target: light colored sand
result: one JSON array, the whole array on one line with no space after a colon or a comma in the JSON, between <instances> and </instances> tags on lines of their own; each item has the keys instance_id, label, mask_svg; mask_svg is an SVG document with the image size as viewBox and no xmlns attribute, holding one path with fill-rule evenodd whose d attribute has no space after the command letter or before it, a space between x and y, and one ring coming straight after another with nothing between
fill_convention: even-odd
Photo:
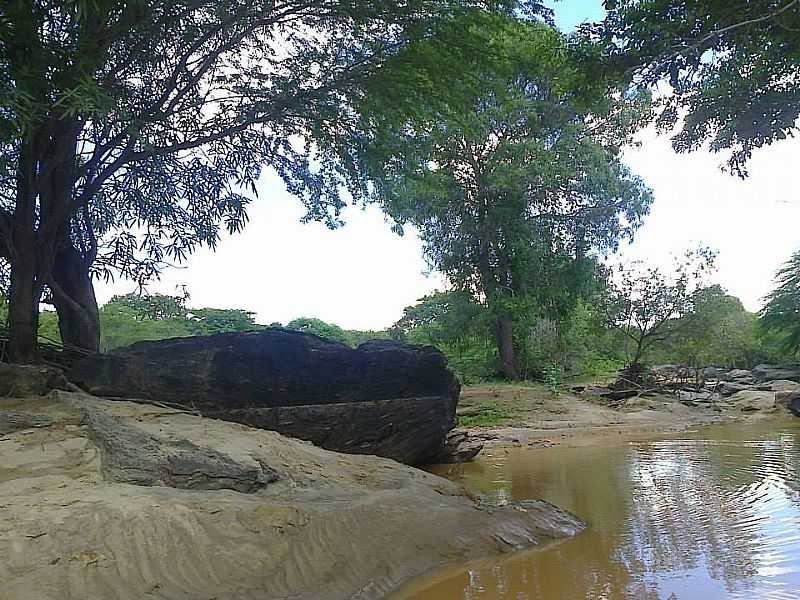
<instances>
[{"instance_id":1,"label":"light colored sand","mask_svg":"<svg viewBox=\"0 0 800 600\"><path fill-rule=\"evenodd\" d=\"M687 406L670 396L631 399L618 408L613 408L605 403L565 393L554 396L540 387L528 385L486 384L463 388L459 412L471 412L480 407L502 407L510 416L504 423L490 427L471 427L470 434L489 445L545 447L550 446L580 446L617 443L622 440L648 439L700 426L737 420L753 420L786 416L787 410L779 408L772 412L744 413L726 402L710 405Z\"/></svg>"},{"instance_id":2,"label":"light colored sand","mask_svg":"<svg viewBox=\"0 0 800 600\"><path fill-rule=\"evenodd\" d=\"M56 393L49 397L0 401L0 411L20 411L52 417L56 425L0 435L0 595L3 600L185 600L272 599L321 600L381 598L404 581L449 561L464 560L546 541L569 530L576 522L546 504L532 504L525 508L480 509L460 486L419 470L377 457L340 455L273 433L148 406L94 400L85 396ZM110 483L103 479L98 448L88 439L81 413L87 406L116 416L159 437L184 440L215 449L235 458L262 461L279 474L279 480L253 495L226 490L189 490Z\"/></svg>"}]
</instances>

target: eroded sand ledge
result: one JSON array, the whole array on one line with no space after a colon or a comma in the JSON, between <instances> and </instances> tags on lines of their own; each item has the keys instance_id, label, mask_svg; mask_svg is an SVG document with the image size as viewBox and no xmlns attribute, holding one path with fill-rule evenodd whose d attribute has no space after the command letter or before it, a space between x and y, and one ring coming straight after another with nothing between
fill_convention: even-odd
<instances>
[{"instance_id":1,"label":"eroded sand ledge","mask_svg":"<svg viewBox=\"0 0 800 600\"><path fill-rule=\"evenodd\" d=\"M141 404L105 401L90 396L56 391L46 397L0 400L0 533L0 590L8 600L170 599L207 600L288 598L321 600L382 598L404 581L449 561L468 559L529 546L576 533L584 526L578 519L540 501L492 509L480 506L457 484L386 459L334 453L270 432ZM119 434L124 441L125 453L114 442ZM142 453L128 451L141 440ZM140 485L151 477L162 485Z\"/></svg>"}]
</instances>

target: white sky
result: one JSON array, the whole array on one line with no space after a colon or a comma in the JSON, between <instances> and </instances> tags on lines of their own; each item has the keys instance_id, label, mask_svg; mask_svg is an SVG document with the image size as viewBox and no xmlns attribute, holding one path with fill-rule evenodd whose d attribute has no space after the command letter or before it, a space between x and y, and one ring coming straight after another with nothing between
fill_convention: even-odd
<instances>
[{"instance_id":1,"label":"white sky","mask_svg":"<svg viewBox=\"0 0 800 600\"><path fill-rule=\"evenodd\" d=\"M439 276L425 276L420 243L411 230L402 239L391 232L378 208L349 208L345 213L346 226L333 232L318 224L299 224L304 211L299 201L290 197L276 176L264 176L258 186L259 198L249 207L250 222L241 235L223 238L215 254L203 249L191 257L184 268L169 270L149 291L175 294L177 285L187 285L193 307L245 308L254 312L259 323L286 322L300 316L317 317L350 329L381 329L398 320L404 307L444 284ZM642 135L643 147L626 152L626 162L656 193L651 213L632 245L611 261L640 259L655 265L668 266L673 255L702 243L719 251L717 281L752 310L758 310L761 298L769 291L775 271L800 245L800 193L795 183L800 165L800 139L790 139L757 152L750 165L751 176L746 182L720 171L724 157L704 152L676 156L665 137L659 137L649 130ZM553 4L560 26L567 31L582 21L603 18L600 0L567 0ZM119 281L113 284L97 283L98 300L105 303L113 294L134 291L134 283Z\"/></svg>"},{"instance_id":2,"label":"white sky","mask_svg":"<svg viewBox=\"0 0 800 600\"><path fill-rule=\"evenodd\" d=\"M180 283L188 286L192 306L244 308L255 312L260 323L285 322L300 316L314 316L347 328L381 329L400 318L403 308L443 284L439 276L425 276L419 239L410 231L402 238L393 234L378 208L345 210L346 226L332 232L320 224L299 224L304 211L299 201L289 196L276 176L264 176L259 185L259 197L250 207L250 222L241 235L223 238L216 253L204 250L192 255L185 268L171 269L150 290L173 294ZM662 265L670 264L672 255L703 242L719 251L717 281L754 311L770 287L775 270L800 246L800 199L795 181L800 163L800 140L788 140L758 152L750 165L751 178L744 182L719 170L723 157L703 152L676 156L667 139L646 131L643 147L626 153L626 162L655 190L655 201L650 215L631 246L622 249L620 260L640 259ZM98 299L102 304L115 293L126 293L136 288L131 282L119 281L113 284L98 283Z\"/></svg>"}]
</instances>

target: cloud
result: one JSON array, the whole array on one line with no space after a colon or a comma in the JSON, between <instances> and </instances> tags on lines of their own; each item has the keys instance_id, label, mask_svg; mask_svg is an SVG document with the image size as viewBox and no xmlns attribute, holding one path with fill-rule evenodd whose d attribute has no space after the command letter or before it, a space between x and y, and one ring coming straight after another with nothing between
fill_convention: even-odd
<instances>
[{"instance_id":1,"label":"cloud","mask_svg":"<svg viewBox=\"0 0 800 600\"><path fill-rule=\"evenodd\" d=\"M666 136L658 136L652 128L641 134L642 147L625 152L625 162L654 189L655 200L651 213L631 246L621 251L623 259L638 259L664 266L671 262L670 256L701 243L719 251L717 280L732 294L739 297L749 310L758 310L764 295L771 289L774 273L800 245L800 195L796 182L796 170L800 164L800 140L787 140L756 152L750 165L750 178L744 181L720 170L725 157L705 150L687 154L675 155Z\"/></svg>"}]
</instances>

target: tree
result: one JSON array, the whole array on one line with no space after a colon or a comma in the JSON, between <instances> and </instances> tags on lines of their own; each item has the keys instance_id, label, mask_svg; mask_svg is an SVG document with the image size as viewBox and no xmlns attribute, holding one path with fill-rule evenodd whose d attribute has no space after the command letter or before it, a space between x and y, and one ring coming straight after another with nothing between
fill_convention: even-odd
<instances>
[{"instance_id":1,"label":"tree","mask_svg":"<svg viewBox=\"0 0 800 600\"><path fill-rule=\"evenodd\" d=\"M186 292L179 296L156 294L149 295L133 293L114 297L100 309L101 331L101 351L107 351L139 341L222 333L254 331L263 327L254 322L252 313L238 309L228 309L206 308L190 309L185 305L189 297Z\"/></svg>"},{"instance_id":2,"label":"tree","mask_svg":"<svg viewBox=\"0 0 800 600\"><path fill-rule=\"evenodd\" d=\"M291 321L286 325L286 329L300 331L316 335L324 339L338 342L352 346L352 340L346 331L337 325L328 323L316 318L301 317Z\"/></svg>"},{"instance_id":3,"label":"tree","mask_svg":"<svg viewBox=\"0 0 800 600\"><path fill-rule=\"evenodd\" d=\"M387 115L373 113L367 159L375 185L374 200L380 203L401 232L404 225L412 225L419 231L429 265L446 275L454 288L485 304L493 315L496 341L503 372L508 379L519 378L515 349L515 318L532 310L553 311L562 300L566 282L581 284L594 267L591 252L613 249L621 238L630 236L647 211L652 197L644 184L621 164L616 154L638 123L646 98L617 96L610 81L591 81L577 68L565 40L555 29L539 23L508 21L492 30L487 45L497 60L493 73L480 73L483 82L476 89L460 87L453 93L447 75L433 97L444 99ZM411 52L443 55L441 63L451 64L448 48L421 46ZM434 83L441 70L436 62L431 72L414 75ZM394 67L404 74L406 61ZM548 290L558 291L546 299Z\"/></svg>"},{"instance_id":4,"label":"tree","mask_svg":"<svg viewBox=\"0 0 800 600\"><path fill-rule=\"evenodd\" d=\"M712 366L732 368L746 368L755 364L753 360L760 351L757 335L757 319L755 315L746 311L740 300L727 294L724 289L717 285L712 285L698 291L695 295L691 313L682 318L684 322L676 323L677 336L667 343L665 349L669 357L668 362L674 362L696 368L698 374L703 367Z\"/></svg>"},{"instance_id":5,"label":"tree","mask_svg":"<svg viewBox=\"0 0 800 600\"><path fill-rule=\"evenodd\" d=\"M0 13L0 253L10 264L10 329L12 361L35 361L38 302L48 286L58 309L64 343L88 347L97 346L97 309L90 273L109 269L142 281L170 261L181 261L200 244L215 246L221 225L235 233L245 224L247 197L265 164L274 169L309 209L306 218L338 223L342 185L358 196L364 186L351 144L355 113L351 105L377 67L411 40L430 35L440 21L467 9L512 9L505 1L415 0L408 2L264 0L8 0Z\"/></svg>"},{"instance_id":6,"label":"tree","mask_svg":"<svg viewBox=\"0 0 800 600\"><path fill-rule=\"evenodd\" d=\"M760 314L761 323L767 332L780 336L783 349L796 354L800 349L800 251L794 253L777 273L774 288L765 298L766 303Z\"/></svg>"},{"instance_id":7,"label":"tree","mask_svg":"<svg viewBox=\"0 0 800 600\"><path fill-rule=\"evenodd\" d=\"M394 338L404 341L408 340L419 341L433 345L438 345L452 342L467 334L475 328L476 322L480 320L483 309L469 294L457 291L438 291L419 299L416 304L406 307L401 318L390 328Z\"/></svg>"},{"instance_id":8,"label":"tree","mask_svg":"<svg viewBox=\"0 0 800 600\"><path fill-rule=\"evenodd\" d=\"M256 331L264 327L254 322L254 313L240 309L199 308L201 309L190 309L188 315L193 324L195 333L199 335L208 335L222 333Z\"/></svg>"},{"instance_id":9,"label":"tree","mask_svg":"<svg viewBox=\"0 0 800 600\"><path fill-rule=\"evenodd\" d=\"M607 59L617 67L628 71L637 83L652 87L668 80L671 93L662 95L658 123L663 130L670 130L680 121L680 130L673 138L673 145L678 152L695 150L708 141L714 152L729 151L728 165L735 174L747 176L746 164L755 149L792 136L797 129L800 103L800 0L750 0L746 2L717 0L605 0L608 14L604 24L584 28L583 33L593 39L605 38L608 48Z\"/></svg>"},{"instance_id":10,"label":"tree","mask_svg":"<svg viewBox=\"0 0 800 600\"><path fill-rule=\"evenodd\" d=\"M609 325L616 328L634 344L629 364L630 372L640 372L644 353L655 345L674 338L680 330L690 323L688 317L693 314L698 301L703 298L707 277L713 269L715 254L708 249L703 248L687 253L676 262L672 272L668 274L656 267L644 267L640 262L628 267L621 265L609 288L605 308Z\"/></svg>"},{"instance_id":11,"label":"tree","mask_svg":"<svg viewBox=\"0 0 800 600\"><path fill-rule=\"evenodd\" d=\"M497 355L491 331L491 319L485 307L474 300L471 295L462 291L437 291L418 300L416 304L405 308L403 315L390 330L392 337L407 343L435 346L447 357L449 367L453 369L464 383L486 380L497 376Z\"/></svg>"}]
</instances>

